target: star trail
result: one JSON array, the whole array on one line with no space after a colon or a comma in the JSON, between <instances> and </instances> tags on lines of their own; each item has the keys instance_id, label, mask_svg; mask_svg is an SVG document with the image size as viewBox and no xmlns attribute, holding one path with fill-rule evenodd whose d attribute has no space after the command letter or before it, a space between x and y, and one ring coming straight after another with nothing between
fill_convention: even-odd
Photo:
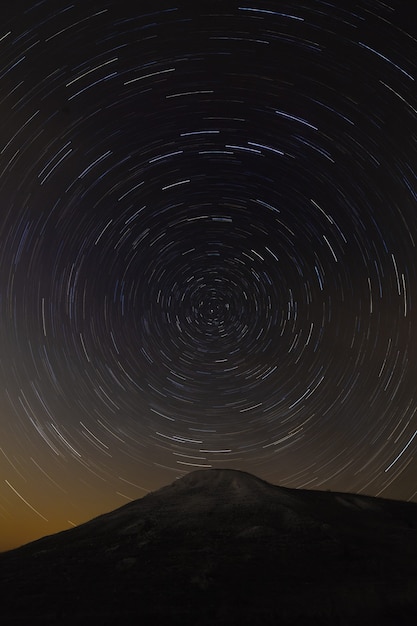
<instances>
[{"instance_id":1,"label":"star trail","mask_svg":"<svg viewBox=\"0 0 417 626\"><path fill-rule=\"evenodd\" d=\"M196 468L225 467L246 470L282 486L346 491L417 501L416 287L417 283L417 29L409 0L291 1L171 3L80 2L22 0L0 8L0 315L0 550L66 528L139 497Z\"/></svg>"}]
</instances>

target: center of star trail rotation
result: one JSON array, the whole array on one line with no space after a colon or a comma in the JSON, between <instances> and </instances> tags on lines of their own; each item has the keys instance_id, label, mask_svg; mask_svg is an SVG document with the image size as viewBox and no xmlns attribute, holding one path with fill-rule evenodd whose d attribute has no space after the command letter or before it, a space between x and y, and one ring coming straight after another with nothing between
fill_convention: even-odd
<instances>
[{"instance_id":1,"label":"center of star trail rotation","mask_svg":"<svg viewBox=\"0 0 417 626\"><path fill-rule=\"evenodd\" d=\"M290 486L339 489L407 499L415 498L417 410L413 358L416 352L415 311L417 217L416 208L416 30L409 18L407 1L393 4L361 0L349 11L343 2L290 2L176 4L69 3L24 1L0 11L1 158L0 292L1 466L0 511L7 533L18 516L41 535L137 497L197 467L232 467L254 472L270 481Z\"/></svg>"}]
</instances>

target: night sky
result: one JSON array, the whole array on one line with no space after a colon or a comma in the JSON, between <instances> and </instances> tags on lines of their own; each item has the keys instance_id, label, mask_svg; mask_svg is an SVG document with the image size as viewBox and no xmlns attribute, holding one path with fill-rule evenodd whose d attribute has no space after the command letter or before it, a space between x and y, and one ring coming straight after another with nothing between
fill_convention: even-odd
<instances>
[{"instance_id":1,"label":"night sky","mask_svg":"<svg viewBox=\"0 0 417 626\"><path fill-rule=\"evenodd\" d=\"M0 16L0 550L70 527L142 496L195 469L223 467L247 470L273 483L290 487L338 490L417 501L417 24L412 15L414 0L358 1L284 0L185 2L27 0L2 3Z\"/></svg>"}]
</instances>

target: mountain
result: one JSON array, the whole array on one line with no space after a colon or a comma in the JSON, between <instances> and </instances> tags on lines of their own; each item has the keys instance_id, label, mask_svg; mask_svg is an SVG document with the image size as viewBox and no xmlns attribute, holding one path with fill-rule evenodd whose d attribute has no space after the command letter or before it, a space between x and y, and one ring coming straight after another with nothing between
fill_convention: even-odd
<instances>
[{"instance_id":1,"label":"mountain","mask_svg":"<svg viewBox=\"0 0 417 626\"><path fill-rule=\"evenodd\" d=\"M234 470L210 470L193 472L157 491L77 527L39 540L0 555L0 620L2 624L60 625L75 624L144 624L238 626L275 625L406 626L417 623L417 504L349 494L291 489L272 485L250 474Z\"/></svg>"}]
</instances>

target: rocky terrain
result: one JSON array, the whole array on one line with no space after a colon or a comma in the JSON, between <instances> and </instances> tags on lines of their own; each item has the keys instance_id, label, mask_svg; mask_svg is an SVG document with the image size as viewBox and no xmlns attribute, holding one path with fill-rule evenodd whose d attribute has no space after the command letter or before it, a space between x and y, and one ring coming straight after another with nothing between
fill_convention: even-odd
<instances>
[{"instance_id":1,"label":"rocky terrain","mask_svg":"<svg viewBox=\"0 0 417 626\"><path fill-rule=\"evenodd\" d=\"M121 624L220 625L332 625L403 626L417 623L417 504L386 500L350 494L289 489L272 485L250 474L233 470L198 470L153 493L75 528L39 540L0 555L1 624Z\"/></svg>"}]
</instances>

